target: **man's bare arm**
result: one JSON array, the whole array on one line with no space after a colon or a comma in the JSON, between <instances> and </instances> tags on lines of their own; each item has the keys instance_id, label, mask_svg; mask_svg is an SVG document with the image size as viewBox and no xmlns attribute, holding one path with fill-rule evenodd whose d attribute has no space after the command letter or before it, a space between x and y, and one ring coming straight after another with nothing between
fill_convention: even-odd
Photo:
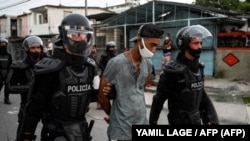
<instances>
[{"instance_id":1,"label":"man's bare arm","mask_svg":"<svg viewBox=\"0 0 250 141\"><path fill-rule=\"evenodd\" d=\"M111 107L110 100L107 96L107 94L111 91L111 87L112 85L106 81L105 77L102 76L100 82L98 93L97 97L98 101L107 115L110 115L110 111Z\"/></svg>"}]
</instances>

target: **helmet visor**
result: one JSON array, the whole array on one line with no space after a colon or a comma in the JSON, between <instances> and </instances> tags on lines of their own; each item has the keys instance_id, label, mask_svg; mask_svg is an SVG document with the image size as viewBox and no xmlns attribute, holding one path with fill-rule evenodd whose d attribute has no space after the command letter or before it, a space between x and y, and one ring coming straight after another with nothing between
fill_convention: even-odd
<instances>
[{"instance_id":1,"label":"helmet visor","mask_svg":"<svg viewBox=\"0 0 250 141\"><path fill-rule=\"evenodd\" d=\"M212 39L212 34L204 27L200 25L195 25L188 27L185 29L184 30L182 35L183 35L190 38L199 38L209 41L213 40Z\"/></svg>"},{"instance_id":2,"label":"helmet visor","mask_svg":"<svg viewBox=\"0 0 250 141\"><path fill-rule=\"evenodd\" d=\"M42 44L34 42L29 44L28 45L29 48L38 46L42 46L40 45Z\"/></svg>"},{"instance_id":3,"label":"helmet visor","mask_svg":"<svg viewBox=\"0 0 250 141\"><path fill-rule=\"evenodd\" d=\"M67 30L67 36L70 40L77 41L89 41L89 37L94 33L92 31L88 31L76 30Z\"/></svg>"}]
</instances>

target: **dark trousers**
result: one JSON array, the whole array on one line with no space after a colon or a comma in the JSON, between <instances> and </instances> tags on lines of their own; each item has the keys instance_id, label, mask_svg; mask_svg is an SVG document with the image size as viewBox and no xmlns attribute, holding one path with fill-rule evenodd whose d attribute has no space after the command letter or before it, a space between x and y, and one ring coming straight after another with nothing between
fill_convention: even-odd
<instances>
[{"instance_id":1,"label":"dark trousers","mask_svg":"<svg viewBox=\"0 0 250 141\"><path fill-rule=\"evenodd\" d=\"M28 98L28 94L26 93L21 93L20 95L21 99L19 111L18 116L18 122L17 133L17 137L16 138L18 139L20 135L20 131L24 115L25 106L27 102Z\"/></svg>"},{"instance_id":2,"label":"dark trousers","mask_svg":"<svg viewBox=\"0 0 250 141\"><path fill-rule=\"evenodd\" d=\"M2 83L0 81L0 92L4 86L4 100L9 100L9 93L6 89L4 85L5 85L5 82L3 80Z\"/></svg>"}]
</instances>

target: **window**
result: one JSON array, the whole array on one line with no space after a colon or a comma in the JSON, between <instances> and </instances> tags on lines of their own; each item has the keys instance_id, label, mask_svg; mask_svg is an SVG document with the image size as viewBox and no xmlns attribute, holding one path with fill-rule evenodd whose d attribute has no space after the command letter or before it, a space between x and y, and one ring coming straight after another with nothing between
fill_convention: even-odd
<instances>
[{"instance_id":1,"label":"window","mask_svg":"<svg viewBox=\"0 0 250 141\"><path fill-rule=\"evenodd\" d=\"M106 36L99 36L97 37L96 38L96 42L97 48L101 48L101 47L105 48L106 40Z\"/></svg>"},{"instance_id":2,"label":"window","mask_svg":"<svg viewBox=\"0 0 250 141\"><path fill-rule=\"evenodd\" d=\"M48 23L48 15L46 14L44 14L44 18L43 22L44 24Z\"/></svg>"},{"instance_id":3,"label":"window","mask_svg":"<svg viewBox=\"0 0 250 141\"><path fill-rule=\"evenodd\" d=\"M20 36L22 33L22 29L23 31L22 27L23 23L22 25L22 19L19 19L19 30L18 28Z\"/></svg>"},{"instance_id":4,"label":"window","mask_svg":"<svg viewBox=\"0 0 250 141\"><path fill-rule=\"evenodd\" d=\"M36 17L37 23L38 24L43 24L43 15L41 14L37 14L37 19Z\"/></svg>"}]
</instances>

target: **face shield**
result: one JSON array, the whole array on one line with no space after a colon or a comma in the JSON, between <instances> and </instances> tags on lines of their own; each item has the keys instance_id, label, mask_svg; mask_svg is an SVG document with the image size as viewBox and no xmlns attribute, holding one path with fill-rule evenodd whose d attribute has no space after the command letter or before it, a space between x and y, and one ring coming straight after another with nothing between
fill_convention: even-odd
<instances>
[{"instance_id":1,"label":"face shield","mask_svg":"<svg viewBox=\"0 0 250 141\"><path fill-rule=\"evenodd\" d=\"M4 38L0 38L0 43L3 44L5 43L7 47L8 43L8 40Z\"/></svg>"},{"instance_id":2,"label":"face shield","mask_svg":"<svg viewBox=\"0 0 250 141\"><path fill-rule=\"evenodd\" d=\"M83 41L91 42L89 40L89 36L93 34L93 32L92 31L88 31L74 30L67 30L67 36L70 40L75 41L80 41L85 40Z\"/></svg>"},{"instance_id":3,"label":"face shield","mask_svg":"<svg viewBox=\"0 0 250 141\"><path fill-rule=\"evenodd\" d=\"M29 57L31 60L31 62L35 63L39 61L41 58L43 50L43 46L41 41L40 43L39 41L35 39L33 40L29 40L29 42L27 42L27 52L26 52ZM41 49L36 49L39 48Z\"/></svg>"},{"instance_id":4,"label":"face shield","mask_svg":"<svg viewBox=\"0 0 250 141\"><path fill-rule=\"evenodd\" d=\"M29 48L39 46L42 48L41 44L39 43L33 42L35 43L32 43L28 44L28 46Z\"/></svg>"},{"instance_id":5,"label":"face shield","mask_svg":"<svg viewBox=\"0 0 250 141\"><path fill-rule=\"evenodd\" d=\"M184 36L190 38L201 38L202 40L211 41L212 41L212 34L204 27L200 25L192 25L194 26L190 26L186 28L185 28L182 34L182 36Z\"/></svg>"},{"instance_id":6,"label":"face shield","mask_svg":"<svg viewBox=\"0 0 250 141\"><path fill-rule=\"evenodd\" d=\"M91 50L91 41L93 33L92 31L86 30L85 31L84 26L74 26L73 28L69 26L64 26L66 37L64 41L64 46L69 50L72 55L83 56L88 56L90 54Z\"/></svg>"},{"instance_id":7,"label":"face shield","mask_svg":"<svg viewBox=\"0 0 250 141\"><path fill-rule=\"evenodd\" d=\"M28 49L35 46L40 46L42 51L43 49L43 41L41 40L42 39L36 36L29 36L31 37L27 37L23 42L22 46L23 48L26 52L30 50Z\"/></svg>"}]
</instances>

